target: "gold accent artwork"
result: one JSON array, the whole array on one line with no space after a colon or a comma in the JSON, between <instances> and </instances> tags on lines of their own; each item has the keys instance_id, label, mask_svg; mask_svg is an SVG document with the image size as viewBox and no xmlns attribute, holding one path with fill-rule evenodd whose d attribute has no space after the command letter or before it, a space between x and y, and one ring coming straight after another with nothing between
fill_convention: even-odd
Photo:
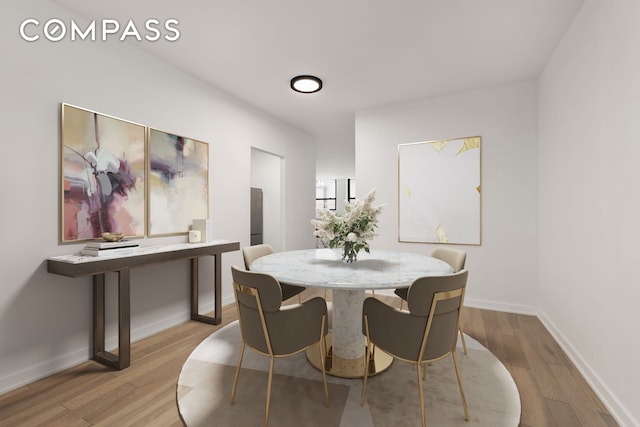
<instances>
[{"instance_id":1,"label":"gold accent artwork","mask_svg":"<svg viewBox=\"0 0 640 427\"><path fill-rule=\"evenodd\" d=\"M411 198L413 193L411 189L407 186L405 186L405 190L407 194L408 197Z\"/></svg>"},{"instance_id":2,"label":"gold accent artwork","mask_svg":"<svg viewBox=\"0 0 640 427\"><path fill-rule=\"evenodd\" d=\"M441 225L438 225L438 227L436 227L435 233L439 243L448 243L448 238L446 233L444 229Z\"/></svg>"},{"instance_id":3,"label":"gold accent artwork","mask_svg":"<svg viewBox=\"0 0 640 427\"><path fill-rule=\"evenodd\" d=\"M459 155L464 152L468 150L476 149L480 149L481 140L480 137L473 137L471 138L465 138L464 141L463 145L460 149L456 155Z\"/></svg>"},{"instance_id":4,"label":"gold accent artwork","mask_svg":"<svg viewBox=\"0 0 640 427\"><path fill-rule=\"evenodd\" d=\"M445 148L449 141L445 140L440 140L442 141L434 141L430 143L432 148L437 152L439 153Z\"/></svg>"},{"instance_id":5,"label":"gold accent artwork","mask_svg":"<svg viewBox=\"0 0 640 427\"><path fill-rule=\"evenodd\" d=\"M468 137L401 144L398 147L398 232L399 242L415 242L481 245L481 154L482 140L481 136Z\"/></svg>"}]
</instances>

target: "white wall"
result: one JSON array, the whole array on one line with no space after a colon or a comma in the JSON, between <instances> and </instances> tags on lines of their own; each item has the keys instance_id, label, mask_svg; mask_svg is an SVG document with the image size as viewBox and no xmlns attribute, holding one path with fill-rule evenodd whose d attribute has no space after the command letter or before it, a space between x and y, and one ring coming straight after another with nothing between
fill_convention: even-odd
<instances>
[{"instance_id":1,"label":"white wall","mask_svg":"<svg viewBox=\"0 0 640 427\"><path fill-rule=\"evenodd\" d=\"M91 282L89 278L73 279L47 274L45 261L48 256L72 253L80 249L82 244L59 245L59 184L60 176L59 103L64 102L180 134L210 143L210 216L213 221L215 237L239 240L242 247L249 244L249 200L251 147L281 154L286 161L283 215L286 219L285 249L295 249L314 246L313 231L309 221L314 216L315 150L312 138L218 91L212 89L128 43L23 41L18 35L18 26L25 18L34 17L44 21L52 17L68 20L72 18L66 11L46 1L30 2L11 0L2 4L0 46L4 58L0 70L0 111L2 115L3 183L1 187L0 234L4 243L0 249L1 271L0 314L0 393L88 358L91 333ZM188 262L179 262L134 269L132 273L132 336L135 340L187 319L189 311ZM232 302L229 268L233 264L242 265L240 251L223 255L223 304ZM213 309L212 288L201 283L203 309ZM145 239L143 245L186 241L186 236ZM112 320L108 329L109 343L115 343L115 325ZM213 266L208 259L202 267Z\"/></svg>"},{"instance_id":2,"label":"white wall","mask_svg":"<svg viewBox=\"0 0 640 427\"><path fill-rule=\"evenodd\" d=\"M372 243L372 247L395 249L430 254L435 244L398 243L398 144L478 135L482 136L482 246L461 246L468 252L467 266L471 272L467 290L466 305L516 312L536 313L538 286L537 139L536 87L534 81L524 83L445 96L358 112L356 116L356 176L359 196L363 195L373 187L377 188L376 202L388 204L381 216L379 235Z\"/></svg>"},{"instance_id":3,"label":"white wall","mask_svg":"<svg viewBox=\"0 0 640 427\"><path fill-rule=\"evenodd\" d=\"M640 58L638 54L640 1L587 0L547 66L539 82L540 114L540 251L540 295L541 317L623 426L640 426L640 408L637 403L640 392L640 344L637 338L640 283L635 267L640 253L640 196L636 188L640 178Z\"/></svg>"},{"instance_id":4,"label":"white wall","mask_svg":"<svg viewBox=\"0 0 640 427\"><path fill-rule=\"evenodd\" d=\"M351 178L355 176L354 128L353 130L354 122L353 117L349 117L346 122L338 125L338 129L333 130L327 127L322 134L317 136L316 155L316 168L318 178L323 178L332 179L344 177L345 178Z\"/></svg>"}]
</instances>

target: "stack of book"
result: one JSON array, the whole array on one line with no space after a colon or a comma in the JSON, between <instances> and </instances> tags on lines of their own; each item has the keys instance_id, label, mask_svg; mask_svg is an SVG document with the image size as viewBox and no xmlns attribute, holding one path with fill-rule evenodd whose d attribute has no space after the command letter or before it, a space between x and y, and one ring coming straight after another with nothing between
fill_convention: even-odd
<instances>
[{"instance_id":1,"label":"stack of book","mask_svg":"<svg viewBox=\"0 0 640 427\"><path fill-rule=\"evenodd\" d=\"M138 243L126 240L119 241L92 241L87 243L84 249L81 250L81 255L102 257L103 256L123 255L138 252L139 247Z\"/></svg>"}]
</instances>

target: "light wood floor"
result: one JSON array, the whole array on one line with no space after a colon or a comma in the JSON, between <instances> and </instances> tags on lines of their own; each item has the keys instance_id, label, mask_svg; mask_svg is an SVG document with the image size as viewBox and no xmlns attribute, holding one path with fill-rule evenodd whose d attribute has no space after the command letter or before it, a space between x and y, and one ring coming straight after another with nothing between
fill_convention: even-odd
<instances>
[{"instance_id":1,"label":"light wood floor","mask_svg":"<svg viewBox=\"0 0 640 427\"><path fill-rule=\"evenodd\" d=\"M132 344L131 367L121 371L115 371L90 361L0 396L0 426L87 426L91 425L116 426L182 426L176 403L176 384L182 365L194 348L214 331L236 319L235 307L230 305L223 308L223 325L213 326L191 321L174 327L153 336ZM463 330L490 349L508 368L519 388L522 404L521 427L617 426L616 422L560 348L536 317L469 308L465 308L463 315ZM389 297L380 297L397 304L399 300Z\"/></svg>"}]
</instances>

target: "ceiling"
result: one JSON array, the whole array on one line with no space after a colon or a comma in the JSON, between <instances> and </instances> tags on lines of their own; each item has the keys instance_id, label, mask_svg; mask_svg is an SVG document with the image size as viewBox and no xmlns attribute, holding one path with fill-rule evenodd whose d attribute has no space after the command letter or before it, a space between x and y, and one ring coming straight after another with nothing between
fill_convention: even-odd
<instances>
[{"instance_id":1,"label":"ceiling","mask_svg":"<svg viewBox=\"0 0 640 427\"><path fill-rule=\"evenodd\" d=\"M109 1L51 0L76 14L87 19L116 18L122 23L132 19L143 29L145 19L179 19L180 40L172 43L164 41L141 43L141 47L199 79L240 99L277 118L313 135L327 147L354 143L354 112L379 106L473 89L532 79L538 77L584 0L267 0L113 0ZM298 94L289 89L289 80L297 74L315 74L324 81L324 90L315 94Z\"/></svg>"}]
</instances>

